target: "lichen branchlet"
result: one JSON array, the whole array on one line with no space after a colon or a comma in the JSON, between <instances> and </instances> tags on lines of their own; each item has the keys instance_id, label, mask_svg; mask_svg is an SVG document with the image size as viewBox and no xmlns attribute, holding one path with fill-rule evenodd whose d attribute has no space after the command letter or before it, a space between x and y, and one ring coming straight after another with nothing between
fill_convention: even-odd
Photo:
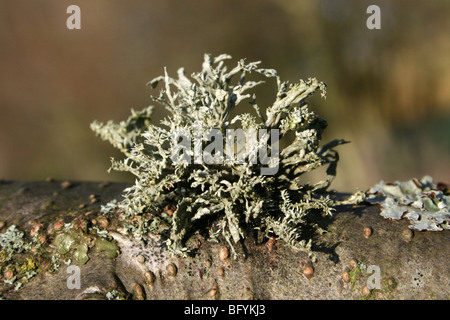
<instances>
[{"instance_id":1,"label":"lichen branchlet","mask_svg":"<svg viewBox=\"0 0 450 320\"><path fill-rule=\"evenodd\" d=\"M173 205L174 210L164 217L171 226L170 235L166 241L172 253L184 255L190 249L186 247L186 239L202 226L208 226L211 239L216 241L218 236L223 236L235 255L234 244L248 236L258 233L268 237L275 236L294 248L311 252L311 243L302 232L308 215L316 212L332 214L332 203L326 196L312 196L327 189L335 176L339 154L333 149L347 141L335 140L320 146L321 136L328 123L309 109L305 99L317 91L325 98L326 85L314 78L292 84L281 81L276 70L259 68L259 62L247 63L241 59L234 68L228 69L224 63L232 57L224 54L217 57L205 55L202 70L187 77L183 68L178 69L178 78L171 78L165 69L164 75L156 78L147 84L153 88L161 87L160 94L152 98L168 111L168 115L157 125L151 123L153 106L132 113L126 121L101 123L96 121L91 124L93 131L125 154L125 159L118 161L113 159L111 169L129 172L136 176L136 184L124 190L123 199L112 207L118 207L127 218L150 212L157 212L169 203ZM260 108L253 90L256 86L263 85L265 81L246 81L248 74L276 80L277 92L273 103L265 108ZM302 175L322 166L326 166L326 180L313 184L301 183ZM279 152L278 142L287 140L287 146ZM240 113L235 116L231 115L237 108ZM287 137L291 131L294 139ZM269 174L263 174L265 168Z\"/></svg>"}]
</instances>

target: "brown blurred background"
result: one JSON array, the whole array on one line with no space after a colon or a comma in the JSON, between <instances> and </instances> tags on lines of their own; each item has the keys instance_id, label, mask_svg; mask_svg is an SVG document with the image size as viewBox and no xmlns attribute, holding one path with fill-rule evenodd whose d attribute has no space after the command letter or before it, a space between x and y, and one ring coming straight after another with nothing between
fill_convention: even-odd
<instances>
[{"instance_id":1,"label":"brown blurred background","mask_svg":"<svg viewBox=\"0 0 450 320\"><path fill-rule=\"evenodd\" d=\"M341 191L364 190L380 180L404 180L429 174L437 180L450 182L450 38L450 0L418 1L380 1L342 0L303 1L293 0L229 0L225 1L189 0L94 0L0 0L0 179L41 180L46 178L103 181L135 181L125 173L107 173L111 156L122 157L110 145L94 135L88 126L93 120L122 120L128 117L131 108L140 109L154 103L149 96L158 92L146 87L147 81L162 74L164 65L173 76L179 66L184 66L189 74L200 70L204 53L218 54L229 53L236 59L261 60L264 67L277 69L283 80L294 82L314 76L328 84L327 100L313 98L310 107L330 122L323 142L336 138L351 140L351 144L339 147L341 160L333 187ZM73 3L81 7L81 30L66 29L67 7ZM366 9L372 3L381 7L381 30L368 30ZM164 115L158 111L157 119Z\"/></svg>"}]
</instances>

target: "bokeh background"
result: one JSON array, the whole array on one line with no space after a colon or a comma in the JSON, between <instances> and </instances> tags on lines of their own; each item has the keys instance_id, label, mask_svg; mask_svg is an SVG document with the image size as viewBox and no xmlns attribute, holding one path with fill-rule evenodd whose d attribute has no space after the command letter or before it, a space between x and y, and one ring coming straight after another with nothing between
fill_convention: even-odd
<instances>
[{"instance_id":1,"label":"bokeh background","mask_svg":"<svg viewBox=\"0 0 450 320\"><path fill-rule=\"evenodd\" d=\"M365 190L380 180L391 181L432 175L436 180L450 182L450 1L446 0L420 1L300 0L158 0L70 0L0 0L0 178L20 180L42 180L47 178L98 181L135 181L125 173L107 173L111 156L122 158L114 148L94 135L88 125L93 121L122 120L128 117L131 108L140 109L154 103L149 96L158 92L146 86L146 82L162 74L164 65L173 76L179 67L184 66L188 74L200 70L204 53L218 54L229 53L236 59L261 60L263 67L277 69L282 79L294 82L314 76L328 84L328 99L313 98L309 106L329 122L323 142L336 138L351 140L350 144L341 146L337 177L332 187L341 191ZM366 28L367 8L372 3L381 7L381 30L370 30ZM81 30L66 29L67 6L75 4L81 7ZM161 108L156 115L156 120L165 114Z\"/></svg>"}]
</instances>

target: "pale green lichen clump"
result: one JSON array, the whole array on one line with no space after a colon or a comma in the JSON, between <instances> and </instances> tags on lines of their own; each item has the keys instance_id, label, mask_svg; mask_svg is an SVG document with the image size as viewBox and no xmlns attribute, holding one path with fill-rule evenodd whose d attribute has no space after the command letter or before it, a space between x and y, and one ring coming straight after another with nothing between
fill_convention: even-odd
<instances>
[{"instance_id":1,"label":"pale green lichen clump","mask_svg":"<svg viewBox=\"0 0 450 320\"><path fill-rule=\"evenodd\" d=\"M171 216L162 216L172 227L166 242L170 251L177 254L184 254L190 249L186 247L186 241L198 228L208 226L210 239L214 240L221 235L228 241L234 254L233 244L253 234L278 237L294 248L311 252L311 242L302 231L307 222L307 215L317 213L332 214L332 202L328 197L315 195L328 188L336 173L338 154L333 148L347 141L337 139L319 147L322 133L327 126L327 122L308 108L305 99L318 90L325 97L325 84L314 78L292 84L281 81L276 70L259 68L259 62L246 63L243 59L229 71L224 63L231 56L223 55L214 58L205 54L202 71L187 77L182 67L178 71L178 79L171 78L165 69L165 74L147 83L154 89L162 82L162 88L159 95L152 98L170 113L157 125L151 123L152 106L140 111L134 111L126 121L101 123L96 121L91 124L92 130L124 153L126 158L120 161L113 160L111 169L129 172L136 176L136 184L124 190L123 200L103 207L105 213L117 207L126 218L149 212L157 212L167 204L174 204L176 209ZM174 162L171 157L175 147L173 132L183 132L191 136L197 133L199 122L202 127L200 145L193 145L203 150L209 143L208 130L217 129L224 133L230 128L278 130L280 141L292 131L294 138L289 140L289 145L277 154L267 135L245 152L245 159L250 160L250 155L256 154L263 143L276 157L264 166L277 169L274 175L261 175L262 164L253 161L242 161L236 157L218 164ZM265 81L245 81L248 74L276 80L277 92L273 103L263 110L257 103L253 89ZM328 167L326 180L313 184L305 184L300 180L302 175L324 165ZM237 107L240 113L232 118L231 114Z\"/></svg>"}]
</instances>

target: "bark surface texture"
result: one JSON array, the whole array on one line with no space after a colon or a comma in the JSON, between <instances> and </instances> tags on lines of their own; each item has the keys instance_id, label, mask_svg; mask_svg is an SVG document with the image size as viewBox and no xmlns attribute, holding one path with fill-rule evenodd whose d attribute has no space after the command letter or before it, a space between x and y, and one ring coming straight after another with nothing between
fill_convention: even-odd
<instances>
[{"instance_id":1,"label":"bark surface texture","mask_svg":"<svg viewBox=\"0 0 450 320\"><path fill-rule=\"evenodd\" d=\"M327 232L314 236L313 246L317 259L313 264L305 252L295 252L280 241L270 240L258 243L250 239L237 246L238 259L234 259L228 251L226 241L215 243L207 242L202 235L195 235L188 241L194 241L196 248L188 258L169 256L161 238L145 234L146 246L123 230L123 223L117 215L102 216L100 206L113 199L120 199L125 184L111 183L46 181L32 182L2 181L0 185L0 226L3 233L13 224L24 233L23 241L31 241L33 234L40 244L39 248L15 253L10 261L0 260L0 297L4 299L104 299L111 298L134 299L449 299L449 231L435 232L414 232L408 228L408 220L390 221L380 216L378 205L340 206L331 217L319 217L316 222ZM71 234L68 252L60 251L54 238L66 234ZM73 279L69 266L79 266L80 289L69 285ZM92 232L93 229L108 232L108 239ZM36 273L30 279L24 279L26 270ZM57 268L52 260L53 255L60 260ZM70 223L73 231L63 228Z\"/></svg>"}]
</instances>

